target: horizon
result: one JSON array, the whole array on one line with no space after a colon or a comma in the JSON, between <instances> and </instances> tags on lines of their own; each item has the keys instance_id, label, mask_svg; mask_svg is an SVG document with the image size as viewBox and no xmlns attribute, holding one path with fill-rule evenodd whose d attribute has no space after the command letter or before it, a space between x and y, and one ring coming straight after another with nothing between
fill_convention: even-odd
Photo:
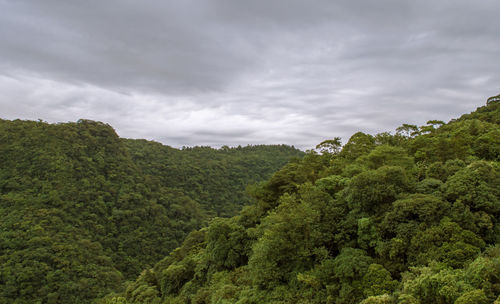
<instances>
[{"instance_id":1,"label":"horizon","mask_svg":"<svg viewBox=\"0 0 500 304\"><path fill-rule=\"evenodd\" d=\"M0 1L0 64L1 116L6 119L41 120L53 123L75 121L82 118L109 123L121 137L153 140L172 147L277 144L292 145L302 150L312 149L323 140L340 136L344 144L351 135L359 131L370 134L394 130L404 123L420 125L431 119L448 121L484 105L487 98L500 93L500 64L497 59L500 49L500 24L492 21L500 8L500 2L487 0L478 4L463 0L435 2L429 0L409 3L390 0L374 3L367 0L354 3L344 0L309 3L300 0L267 2L260 0L247 3L220 1L165 3L124 1L63 3L57 2Z\"/></svg>"}]
</instances>

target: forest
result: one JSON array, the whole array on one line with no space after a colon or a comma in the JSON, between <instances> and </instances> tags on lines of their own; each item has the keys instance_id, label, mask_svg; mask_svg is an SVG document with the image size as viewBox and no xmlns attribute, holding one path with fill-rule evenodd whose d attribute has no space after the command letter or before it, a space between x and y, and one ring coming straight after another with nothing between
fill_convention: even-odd
<instances>
[{"instance_id":1,"label":"forest","mask_svg":"<svg viewBox=\"0 0 500 304\"><path fill-rule=\"evenodd\" d=\"M374 135L357 132L342 146L339 137L324 141L300 159L293 160L266 181L248 189L254 201L232 218L213 218L207 226L188 234L183 243L151 268L147 268L121 292L109 294L96 303L145 304L183 303L202 304L300 303L425 304L475 304L500 303L500 102L492 100L475 111L446 123L432 119L422 126L404 124L393 134L387 132Z\"/></svg>"},{"instance_id":2,"label":"forest","mask_svg":"<svg viewBox=\"0 0 500 304\"><path fill-rule=\"evenodd\" d=\"M176 149L156 142L119 138L113 128L101 122L83 120L73 123L49 124L42 121L0 120L0 280L0 304L65 303L88 303L109 293L123 290L125 282L135 279L143 269L149 268L182 243L188 233L203 227L215 216L226 217L234 216L242 207L251 203L245 188L266 179L293 158L301 158L304 153L292 147L283 145L253 146L215 149L207 147Z\"/></svg>"},{"instance_id":3,"label":"forest","mask_svg":"<svg viewBox=\"0 0 500 304\"><path fill-rule=\"evenodd\" d=\"M170 1L106 0L0 0L0 304L500 304L500 0L311 0L174 0Z\"/></svg>"},{"instance_id":4,"label":"forest","mask_svg":"<svg viewBox=\"0 0 500 304\"><path fill-rule=\"evenodd\" d=\"M500 304L500 101L491 99L486 105L447 123L432 119L422 126L404 124L394 131L376 134L355 133L343 146L338 136L324 141L305 153L286 145L209 148L199 147L177 149L151 141L120 138L110 125L85 119L74 123L49 124L42 121L0 120L0 303L12 304L41 303L152 304L188 303L195 304L253 303L404 304L430 303L447 304Z\"/></svg>"}]
</instances>

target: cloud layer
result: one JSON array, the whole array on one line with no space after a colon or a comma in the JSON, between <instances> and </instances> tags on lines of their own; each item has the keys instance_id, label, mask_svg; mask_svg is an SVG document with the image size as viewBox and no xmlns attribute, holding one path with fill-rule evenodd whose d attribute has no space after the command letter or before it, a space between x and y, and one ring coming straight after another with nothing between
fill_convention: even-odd
<instances>
[{"instance_id":1,"label":"cloud layer","mask_svg":"<svg viewBox=\"0 0 500 304\"><path fill-rule=\"evenodd\" d=\"M325 139L340 136L345 140L358 130L370 133L392 130L403 123L423 124L428 119L448 120L483 104L488 96L500 94L500 23L496 22L500 4L497 0L474 2L462 0L425 1L327 1L283 0L269 1L195 0L171 1L17 1L0 0L0 105L2 118L41 119L53 122L73 121L82 118L104 121L113 125L121 136L152 139L174 146L207 145L211 146L269 143L285 143L308 149Z\"/></svg>"}]
</instances>

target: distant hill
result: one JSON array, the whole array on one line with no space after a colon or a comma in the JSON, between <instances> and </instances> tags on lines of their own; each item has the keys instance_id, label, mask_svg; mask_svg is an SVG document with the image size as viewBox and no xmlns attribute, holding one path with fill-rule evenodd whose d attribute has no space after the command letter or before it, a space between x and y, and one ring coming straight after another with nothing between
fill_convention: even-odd
<instances>
[{"instance_id":1,"label":"distant hill","mask_svg":"<svg viewBox=\"0 0 500 304\"><path fill-rule=\"evenodd\" d=\"M251 191L256 201L233 218L215 219L205 228L191 233L181 245L153 267L145 269L135 282L130 283L124 293L111 294L98 302L107 304L172 303L212 304L219 303L256 304L260 303L393 304L441 303L445 304L500 303L500 102L490 99L487 105L448 123L432 120L423 126L403 125L393 134L387 132L373 135L358 132L341 148L336 140L322 142L324 153L309 152L303 159L290 162L267 181Z\"/></svg>"},{"instance_id":2,"label":"distant hill","mask_svg":"<svg viewBox=\"0 0 500 304\"><path fill-rule=\"evenodd\" d=\"M179 189L200 204L204 210L213 216L235 216L244 205L250 204L250 197L245 194L245 189L248 185L265 180L272 175L277 168L281 168L292 158L301 158L305 153L287 145L258 145L232 148L226 147L219 149L208 147L192 147L179 150L153 141L122 139L133 161L142 171L146 177L163 186L173 189Z\"/></svg>"},{"instance_id":3,"label":"distant hill","mask_svg":"<svg viewBox=\"0 0 500 304\"><path fill-rule=\"evenodd\" d=\"M119 138L111 126L96 121L81 120L75 123L49 124L44 122L0 120L0 277L0 303L89 303L95 298L120 289L125 280L136 277L141 270L152 265L179 245L189 232L202 227L212 215L232 216L251 200L244 194L246 185L264 180L294 157L301 157L304 153L289 146L257 146L217 149L202 147L179 150L153 142Z\"/></svg>"}]
</instances>

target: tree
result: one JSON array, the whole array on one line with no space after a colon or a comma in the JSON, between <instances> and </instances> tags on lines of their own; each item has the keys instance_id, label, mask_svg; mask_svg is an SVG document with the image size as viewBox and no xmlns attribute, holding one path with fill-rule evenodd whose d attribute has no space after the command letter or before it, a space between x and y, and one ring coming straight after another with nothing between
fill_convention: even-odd
<instances>
[{"instance_id":1,"label":"tree","mask_svg":"<svg viewBox=\"0 0 500 304\"><path fill-rule=\"evenodd\" d=\"M398 194L409 190L409 181L403 168L392 166L384 166L374 170L365 171L358 175L352 178L348 186L345 191L347 201L352 209L356 209L371 214L385 211L390 205L397 198Z\"/></svg>"},{"instance_id":2,"label":"tree","mask_svg":"<svg viewBox=\"0 0 500 304\"><path fill-rule=\"evenodd\" d=\"M344 147L340 153L341 156L348 159L353 160L357 158L362 155L366 154L372 150L375 146L375 140L373 136L360 132L358 132L351 136L351 137Z\"/></svg>"},{"instance_id":3,"label":"tree","mask_svg":"<svg viewBox=\"0 0 500 304\"><path fill-rule=\"evenodd\" d=\"M396 134L403 136L407 138L411 138L419 134L419 128L415 125L407 124L403 124L403 125L397 128L396 129Z\"/></svg>"},{"instance_id":4,"label":"tree","mask_svg":"<svg viewBox=\"0 0 500 304\"><path fill-rule=\"evenodd\" d=\"M341 139L342 138L338 137L333 138L335 139L325 140L316 146L316 150L318 150L323 154L338 154L340 150L341 146Z\"/></svg>"},{"instance_id":5,"label":"tree","mask_svg":"<svg viewBox=\"0 0 500 304\"><path fill-rule=\"evenodd\" d=\"M363 289L363 292L366 297L375 296L380 296L386 294L391 294L395 290L398 285L398 282L392 279L390 272L381 265L377 264L371 264L368 268L366 274L363 276L361 284Z\"/></svg>"}]
</instances>

